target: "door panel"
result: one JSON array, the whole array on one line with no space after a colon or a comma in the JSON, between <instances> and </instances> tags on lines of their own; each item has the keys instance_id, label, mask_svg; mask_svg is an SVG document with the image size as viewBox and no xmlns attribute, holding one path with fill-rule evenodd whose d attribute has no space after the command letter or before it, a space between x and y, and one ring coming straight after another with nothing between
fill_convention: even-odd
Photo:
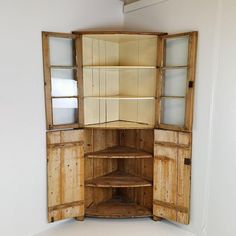
<instances>
[{"instance_id":1,"label":"door panel","mask_svg":"<svg viewBox=\"0 0 236 236\"><path fill-rule=\"evenodd\" d=\"M156 118L157 122L156 126L159 128L181 131L192 131L193 111L193 106L194 86L196 66L197 44L198 32L188 32L174 35L165 35L159 36L158 45L158 56L157 65L158 69L157 78L157 93Z\"/></svg>"},{"instance_id":2,"label":"door panel","mask_svg":"<svg viewBox=\"0 0 236 236\"><path fill-rule=\"evenodd\" d=\"M82 66L82 36L80 35L48 32L43 32L42 35L44 74L45 96L46 112L47 129L76 128L83 126L83 83L82 79L83 75Z\"/></svg>"},{"instance_id":3,"label":"door panel","mask_svg":"<svg viewBox=\"0 0 236 236\"><path fill-rule=\"evenodd\" d=\"M83 148L84 140L84 130L69 130L65 131L47 132L47 164L48 186L48 221L51 222L67 218L84 216L84 152Z\"/></svg>"},{"instance_id":4,"label":"door panel","mask_svg":"<svg viewBox=\"0 0 236 236\"><path fill-rule=\"evenodd\" d=\"M185 224L189 223L190 186L191 168L191 133L187 133L175 131L155 130L154 159L154 178L153 215L159 217Z\"/></svg>"}]
</instances>

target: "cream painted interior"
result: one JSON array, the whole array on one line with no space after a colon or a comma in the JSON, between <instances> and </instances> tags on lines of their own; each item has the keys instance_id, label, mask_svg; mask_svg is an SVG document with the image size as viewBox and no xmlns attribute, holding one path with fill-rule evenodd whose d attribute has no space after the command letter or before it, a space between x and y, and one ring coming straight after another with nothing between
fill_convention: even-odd
<instances>
[{"instance_id":1,"label":"cream painted interior","mask_svg":"<svg viewBox=\"0 0 236 236\"><path fill-rule=\"evenodd\" d=\"M115 35L83 35L83 63L84 67L83 71L84 85L84 103L85 125L98 124L114 121L125 121L141 123L154 126L155 110L156 76L157 36L153 35Z\"/></svg>"}]
</instances>

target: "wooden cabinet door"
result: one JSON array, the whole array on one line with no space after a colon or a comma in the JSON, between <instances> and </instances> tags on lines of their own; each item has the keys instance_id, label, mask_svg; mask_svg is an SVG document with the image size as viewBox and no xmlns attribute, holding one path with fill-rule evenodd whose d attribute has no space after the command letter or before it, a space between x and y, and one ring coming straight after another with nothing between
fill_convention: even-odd
<instances>
[{"instance_id":1,"label":"wooden cabinet door","mask_svg":"<svg viewBox=\"0 0 236 236\"><path fill-rule=\"evenodd\" d=\"M158 67L157 74L157 99L156 114L157 118L156 126L157 128L173 130L192 131L193 111L194 84L195 78L196 64L197 46L198 32L187 32L189 33L184 33L172 35L165 35L159 36L158 42L157 67Z\"/></svg>"},{"instance_id":2,"label":"wooden cabinet door","mask_svg":"<svg viewBox=\"0 0 236 236\"><path fill-rule=\"evenodd\" d=\"M191 133L186 132L162 130L156 129L154 137L154 178L153 201L153 216L159 217L185 224L189 223L190 192L191 166Z\"/></svg>"},{"instance_id":3,"label":"wooden cabinet door","mask_svg":"<svg viewBox=\"0 0 236 236\"><path fill-rule=\"evenodd\" d=\"M76 34L78 35L62 33L44 32L43 31L42 36L43 57L44 73L45 98L46 112L46 121L48 130L57 129L76 128L83 127L83 84L82 53L82 35Z\"/></svg>"},{"instance_id":4,"label":"wooden cabinet door","mask_svg":"<svg viewBox=\"0 0 236 236\"><path fill-rule=\"evenodd\" d=\"M47 132L47 170L48 192L48 221L51 222L68 218L75 217L80 218L84 216L84 147L83 149L84 141L84 131L81 129L79 130L53 131Z\"/></svg>"}]
</instances>

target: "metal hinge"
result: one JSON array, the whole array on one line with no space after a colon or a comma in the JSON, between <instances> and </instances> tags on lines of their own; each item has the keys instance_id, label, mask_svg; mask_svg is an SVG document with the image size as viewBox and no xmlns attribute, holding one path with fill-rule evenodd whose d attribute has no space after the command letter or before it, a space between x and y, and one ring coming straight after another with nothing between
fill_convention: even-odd
<instances>
[{"instance_id":1,"label":"metal hinge","mask_svg":"<svg viewBox=\"0 0 236 236\"><path fill-rule=\"evenodd\" d=\"M187 165L191 165L191 159L187 158L184 159L184 164Z\"/></svg>"},{"instance_id":2,"label":"metal hinge","mask_svg":"<svg viewBox=\"0 0 236 236\"><path fill-rule=\"evenodd\" d=\"M189 88L193 88L194 84L194 81L189 81L189 85L188 86Z\"/></svg>"}]
</instances>

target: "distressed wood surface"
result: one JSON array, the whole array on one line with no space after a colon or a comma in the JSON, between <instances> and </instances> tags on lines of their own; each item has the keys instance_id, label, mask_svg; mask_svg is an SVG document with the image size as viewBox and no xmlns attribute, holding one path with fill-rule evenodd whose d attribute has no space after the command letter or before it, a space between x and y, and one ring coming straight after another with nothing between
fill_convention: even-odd
<instances>
[{"instance_id":1,"label":"distressed wood surface","mask_svg":"<svg viewBox=\"0 0 236 236\"><path fill-rule=\"evenodd\" d=\"M114 146L102 150L100 151L89 153L84 156L87 158L110 158L114 159L123 158L151 158L153 157L152 154L144 151L133 148L122 146Z\"/></svg>"},{"instance_id":2,"label":"distressed wood surface","mask_svg":"<svg viewBox=\"0 0 236 236\"><path fill-rule=\"evenodd\" d=\"M63 131L47 132L47 164L48 186L48 221L51 222L62 219L83 216L84 214L84 150L83 152L84 137L83 130L69 130Z\"/></svg>"},{"instance_id":3,"label":"distressed wood surface","mask_svg":"<svg viewBox=\"0 0 236 236\"><path fill-rule=\"evenodd\" d=\"M134 202L124 199L121 198L123 197L113 197L113 198L98 204L93 205L86 209L86 216L98 217L107 218L127 218L144 217L152 216L151 209L148 208L140 205Z\"/></svg>"},{"instance_id":4,"label":"distressed wood surface","mask_svg":"<svg viewBox=\"0 0 236 236\"><path fill-rule=\"evenodd\" d=\"M131 187L135 187L152 186L152 183L140 177L136 176L123 172L119 171L115 171L106 175L98 177L94 179L88 180L84 184L88 187L111 187L116 188Z\"/></svg>"},{"instance_id":5,"label":"distressed wood surface","mask_svg":"<svg viewBox=\"0 0 236 236\"><path fill-rule=\"evenodd\" d=\"M191 133L183 132L160 130L155 130L154 160L154 168L153 211L153 215L181 223L185 224L189 224L190 190L191 166L190 164L191 154Z\"/></svg>"}]
</instances>

